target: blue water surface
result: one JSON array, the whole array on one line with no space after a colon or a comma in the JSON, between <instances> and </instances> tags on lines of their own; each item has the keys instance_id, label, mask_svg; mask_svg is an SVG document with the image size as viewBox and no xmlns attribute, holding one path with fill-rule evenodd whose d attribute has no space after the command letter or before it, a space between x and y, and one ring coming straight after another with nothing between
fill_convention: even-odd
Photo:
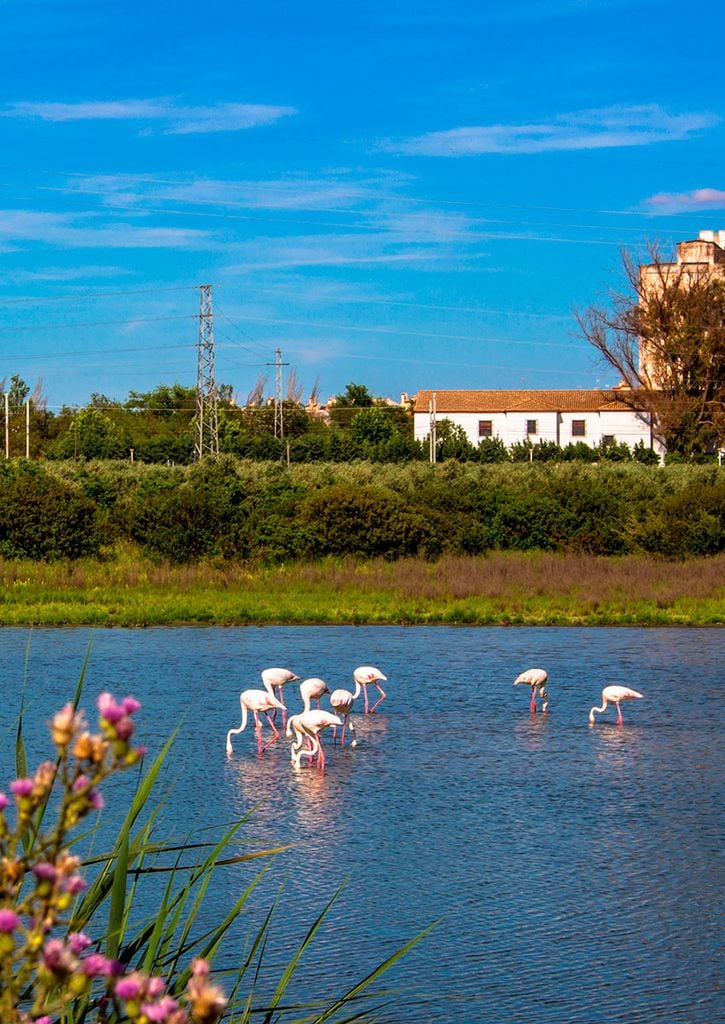
<instances>
[{"instance_id":1,"label":"blue water surface","mask_svg":"<svg viewBox=\"0 0 725 1024\"><path fill-rule=\"evenodd\" d=\"M179 730L164 779L170 795L159 826L167 836L218 835L221 826L254 811L235 843L235 853L291 844L273 863L214 966L234 966L268 907L277 904L260 986L269 988L316 916L341 884L342 892L301 965L295 991L311 999L343 991L432 921L438 926L384 978L394 989L379 1017L390 1024L468 1022L486 1024L711 1024L725 1018L721 985L722 771L721 714L725 634L718 630L636 629L377 627L215 627L132 630L0 630L4 698L0 711L2 781L13 775L16 717L22 693L30 764L49 753L45 722L72 696L90 643L83 704L93 719L93 702L102 689L139 698L138 737L154 755L174 728ZM234 738L234 755L225 756L225 732L240 723L239 690L261 685L259 673L266 666L281 666L352 689L352 670L360 664L375 664L388 676L387 697L374 716L356 716L358 747L341 750L325 735L326 769L292 769L284 739L259 756L251 728ZM211 922L228 908L261 867L254 861L221 869L204 906ZM624 724L619 727L612 707L590 728L587 715L607 683L629 684L646 698L623 705ZM516 674L535 665L549 670L550 712L530 714L528 687L512 687ZM126 781L112 782L104 817L112 828ZM291 712L302 706L292 684L284 691Z\"/></svg>"}]
</instances>

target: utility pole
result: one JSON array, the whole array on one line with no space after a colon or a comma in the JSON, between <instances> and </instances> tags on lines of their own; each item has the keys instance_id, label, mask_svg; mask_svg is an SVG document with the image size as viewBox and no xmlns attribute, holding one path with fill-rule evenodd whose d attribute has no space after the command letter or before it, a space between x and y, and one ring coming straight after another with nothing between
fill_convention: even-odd
<instances>
[{"instance_id":1,"label":"utility pole","mask_svg":"<svg viewBox=\"0 0 725 1024\"><path fill-rule=\"evenodd\" d=\"M10 457L10 446L9 423L9 393L5 391L4 396L5 418L5 457L8 461Z\"/></svg>"},{"instance_id":2,"label":"utility pole","mask_svg":"<svg viewBox=\"0 0 725 1024\"><path fill-rule=\"evenodd\" d=\"M436 393L434 392L431 400L429 400L429 415L430 419L429 436L429 455L431 464L435 464L437 460L437 437L436 414Z\"/></svg>"},{"instance_id":3,"label":"utility pole","mask_svg":"<svg viewBox=\"0 0 725 1024\"><path fill-rule=\"evenodd\" d=\"M215 377L212 297L212 285L201 285L200 290L200 304L196 398L196 435L194 451L194 458L197 462L206 455L218 456L219 452L217 393Z\"/></svg>"},{"instance_id":4,"label":"utility pole","mask_svg":"<svg viewBox=\"0 0 725 1024\"><path fill-rule=\"evenodd\" d=\"M26 403L26 443L26 459L30 460L30 398L26 398Z\"/></svg>"},{"instance_id":5,"label":"utility pole","mask_svg":"<svg viewBox=\"0 0 725 1024\"><path fill-rule=\"evenodd\" d=\"M282 440L284 436L283 409L282 386L282 367L290 365L287 363L283 363L281 349L276 347L275 352L275 363L266 365L274 365L275 369L275 387L274 410L274 437Z\"/></svg>"}]
</instances>

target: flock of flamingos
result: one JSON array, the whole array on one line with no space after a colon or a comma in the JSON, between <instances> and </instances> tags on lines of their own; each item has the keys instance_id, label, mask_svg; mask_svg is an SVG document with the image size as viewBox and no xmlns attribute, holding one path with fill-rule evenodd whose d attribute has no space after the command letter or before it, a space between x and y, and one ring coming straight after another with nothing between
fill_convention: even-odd
<instances>
[{"instance_id":1,"label":"flock of flamingos","mask_svg":"<svg viewBox=\"0 0 725 1024\"><path fill-rule=\"evenodd\" d=\"M254 716L258 750L259 754L281 737L274 720L278 708L282 713L282 724L291 743L291 761L298 769L304 756L310 763L316 758L317 768L324 769L325 760L320 736L324 730L331 727L336 742L337 728L341 728L341 744L344 748L346 729L352 734L351 747L356 745L354 724L351 715L354 703L362 691L364 698L364 714L372 714L387 695L380 684L388 678L374 666L361 666L354 670L355 691L339 688L331 691L321 678L311 678L301 681L299 687L304 707L304 711L286 718L286 706L282 699L282 690L285 684L301 680L299 676L284 668L268 668L261 672L264 689L247 689L240 694L241 722L239 727L228 731L226 739L227 756L233 753L231 738L245 730L249 712ZM530 711L537 712L537 700L541 701L541 711L546 713L548 705L547 681L549 675L544 669L534 668L521 673L514 681L514 685L524 684L531 687ZM595 724L595 713L603 713L610 703L617 707L619 725L623 722L621 701L643 697L641 693L622 685L608 685L602 691L602 706L592 708L589 714L589 724ZM271 737L265 745L262 741L261 713L265 717L271 729ZM379 690L379 696L371 708L367 690L370 684ZM320 699L328 693L332 711L320 709ZM316 701L318 708L311 708L312 701Z\"/></svg>"}]
</instances>

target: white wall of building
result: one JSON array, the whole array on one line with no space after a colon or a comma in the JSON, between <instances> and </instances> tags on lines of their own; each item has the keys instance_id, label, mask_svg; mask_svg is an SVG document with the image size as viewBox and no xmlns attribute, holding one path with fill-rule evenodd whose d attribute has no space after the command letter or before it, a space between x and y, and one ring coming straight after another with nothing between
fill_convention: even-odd
<instances>
[{"instance_id":1,"label":"white wall of building","mask_svg":"<svg viewBox=\"0 0 725 1024\"><path fill-rule=\"evenodd\" d=\"M478 423L491 420L492 438L500 438L506 447L529 439L533 445L544 440L564 446L581 441L592 447L599 445L604 438L613 438L615 443L625 443L631 447L642 441L648 448L652 442L648 416L627 410L620 411L556 412L542 412L450 413L438 410L437 421L447 419L465 430L468 440L476 447L481 439ZM416 440L423 441L430 435L430 417L428 412L414 412L414 427ZM584 421L584 434L574 434L574 421ZM529 420L535 420L536 433L528 433ZM661 449L655 440L653 447L661 455Z\"/></svg>"}]
</instances>

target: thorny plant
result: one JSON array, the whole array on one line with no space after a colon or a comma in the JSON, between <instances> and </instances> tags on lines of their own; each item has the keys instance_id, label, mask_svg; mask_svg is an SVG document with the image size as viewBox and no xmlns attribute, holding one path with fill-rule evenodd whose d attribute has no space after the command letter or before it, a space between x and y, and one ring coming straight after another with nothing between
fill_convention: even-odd
<instances>
[{"instance_id":1,"label":"thorny plant","mask_svg":"<svg viewBox=\"0 0 725 1024\"><path fill-rule=\"evenodd\" d=\"M54 715L49 727L56 754L55 762L43 761L32 776L18 777L9 784L11 797L0 791L0 1019L3 1024L51 1024L72 1019L72 1005L83 1002L85 1020L90 1009L99 1024L217 1024L228 1003L221 989L211 982L208 962L200 956L193 960L185 991L179 998L170 995L165 978L138 970L129 971L117 960L97 951L99 945L82 931L71 931L72 904L86 885L79 871L81 860L69 852L69 833L91 812L104 806L99 787L106 778L139 762L145 750L131 745L138 702L129 696L118 703L109 692L98 697L99 733L88 732L84 714L69 703ZM57 805L56 823L46 830L41 827L52 794Z\"/></svg>"}]
</instances>

